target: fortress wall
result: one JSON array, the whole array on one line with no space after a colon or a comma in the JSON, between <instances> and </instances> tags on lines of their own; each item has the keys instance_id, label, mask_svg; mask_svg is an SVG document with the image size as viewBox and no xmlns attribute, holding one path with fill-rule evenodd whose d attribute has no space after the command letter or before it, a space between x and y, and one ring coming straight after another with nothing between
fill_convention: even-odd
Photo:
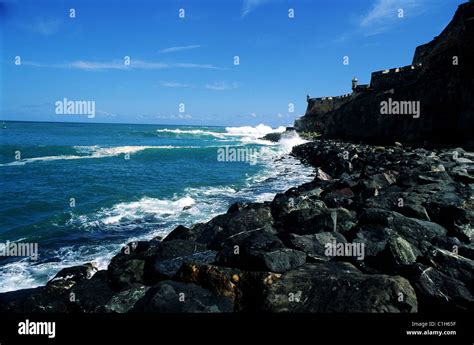
<instances>
[{"instance_id":1,"label":"fortress wall","mask_svg":"<svg viewBox=\"0 0 474 345\"><path fill-rule=\"evenodd\" d=\"M349 100L352 96L352 94L346 94L339 96L331 97L313 98L309 99L308 104L307 113L316 114L320 114L329 112L337 109Z\"/></svg>"},{"instance_id":2,"label":"fortress wall","mask_svg":"<svg viewBox=\"0 0 474 345\"><path fill-rule=\"evenodd\" d=\"M376 90L386 90L391 88L403 86L411 83L416 81L418 77L421 70L421 66L417 65L411 65L383 71L373 72L371 78L370 87Z\"/></svg>"},{"instance_id":3,"label":"fortress wall","mask_svg":"<svg viewBox=\"0 0 474 345\"><path fill-rule=\"evenodd\" d=\"M435 42L433 41L419 46L415 49L415 53L412 61L412 65L417 65L423 62L424 60L429 54L432 50Z\"/></svg>"}]
</instances>

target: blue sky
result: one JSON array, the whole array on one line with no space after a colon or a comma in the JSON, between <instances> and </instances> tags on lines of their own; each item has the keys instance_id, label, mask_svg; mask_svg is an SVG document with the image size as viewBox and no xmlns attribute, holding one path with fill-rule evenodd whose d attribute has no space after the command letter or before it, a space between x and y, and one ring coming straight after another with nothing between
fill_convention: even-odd
<instances>
[{"instance_id":1,"label":"blue sky","mask_svg":"<svg viewBox=\"0 0 474 345\"><path fill-rule=\"evenodd\" d=\"M10 120L141 123L207 125L255 125L261 123L274 126L289 125L306 110L306 94L313 96L332 96L350 92L351 78L356 75L361 83L369 83L371 72L410 64L416 46L428 42L448 24L458 5L466 1L450 0L209 0L88 1L0 0L0 118ZM95 101L96 117L91 119L84 115L59 115L55 113L55 102L63 99ZM124 56L130 56L130 65L124 65ZM21 57L21 65L15 65L15 56ZM349 65L343 64L344 55L349 57ZM234 65L234 56L239 56L240 64ZM289 18L289 9L294 9L294 18ZM180 102L185 105L184 112L179 112ZM289 111L289 103L294 104L294 112ZM180 9L184 9L184 18L179 17ZM75 11L75 18L70 17L72 7Z\"/></svg>"}]
</instances>

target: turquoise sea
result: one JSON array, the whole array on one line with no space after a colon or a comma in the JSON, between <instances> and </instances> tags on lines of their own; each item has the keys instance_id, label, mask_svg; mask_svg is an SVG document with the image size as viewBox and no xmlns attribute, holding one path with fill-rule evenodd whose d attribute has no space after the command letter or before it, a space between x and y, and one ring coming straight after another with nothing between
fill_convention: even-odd
<instances>
[{"instance_id":1,"label":"turquoise sea","mask_svg":"<svg viewBox=\"0 0 474 345\"><path fill-rule=\"evenodd\" d=\"M179 224L188 225L209 220L215 215L225 212L232 203L239 201L247 202L271 200L276 193L310 180L313 172L288 155L294 145L303 142L296 134L285 136L278 144L260 140L262 135L285 128L273 129L263 125L252 127L204 127L151 125L63 123L19 122L6 122L6 129L0 129L0 242L12 241L38 243L39 255L37 261L27 257L0 257L0 292L42 285L62 268L93 261L99 268L106 268L109 260L126 243L135 240L164 236ZM233 149L239 148L258 152L253 165L248 161L218 161L218 150L227 147Z\"/></svg>"}]
</instances>

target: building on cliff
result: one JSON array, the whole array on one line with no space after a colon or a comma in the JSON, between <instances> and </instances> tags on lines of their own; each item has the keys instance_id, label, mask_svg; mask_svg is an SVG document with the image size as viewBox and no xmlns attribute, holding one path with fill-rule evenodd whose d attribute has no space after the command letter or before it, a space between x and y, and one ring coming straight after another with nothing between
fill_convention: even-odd
<instances>
[{"instance_id":1,"label":"building on cliff","mask_svg":"<svg viewBox=\"0 0 474 345\"><path fill-rule=\"evenodd\" d=\"M443 31L430 42L416 48L411 65L373 72L368 85L359 85L356 77L352 81L352 93L333 97L307 98L307 109L305 115L295 121L295 130L300 131L319 132L325 137L379 143L392 143L396 141L409 143L462 144L468 147L474 147L474 103L472 95L474 94L474 2L469 2L459 6L452 20ZM421 106L421 116L415 119L410 117L382 116L380 110L380 103L390 98L394 100L420 102Z\"/></svg>"}]
</instances>

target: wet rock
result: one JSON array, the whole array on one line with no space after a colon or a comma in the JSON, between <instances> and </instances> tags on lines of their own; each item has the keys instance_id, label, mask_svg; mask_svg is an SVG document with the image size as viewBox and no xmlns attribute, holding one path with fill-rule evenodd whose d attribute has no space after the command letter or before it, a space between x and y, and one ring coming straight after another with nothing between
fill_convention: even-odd
<instances>
[{"instance_id":1,"label":"wet rock","mask_svg":"<svg viewBox=\"0 0 474 345\"><path fill-rule=\"evenodd\" d=\"M317 234L309 235L299 235L291 233L282 234L282 238L285 244L289 247L304 252L311 258L317 260L322 260L327 261L333 258L326 256L326 245L334 242L341 243L345 243L347 242L344 236L336 232L322 232Z\"/></svg>"},{"instance_id":2,"label":"wet rock","mask_svg":"<svg viewBox=\"0 0 474 345\"><path fill-rule=\"evenodd\" d=\"M222 249L225 240L230 237L242 233L249 232L264 228L271 229L274 222L271 212L271 208L267 205L263 204L250 204L240 211L227 214L219 215L204 225L203 225L199 235L196 240L199 243L206 244L209 249L218 250Z\"/></svg>"},{"instance_id":3,"label":"wet rock","mask_svg":"<svg viewBox=\"0 0 474 345\"><path fill-rule=\"evenodd\" d=\"M186 227L182 225L179 225L166 236L163 240L164 241L169 241L178 239L187 240L196 240L197 236L197 234L193 233L192 229Z\"/></svg>"},{"instance_id":4,"label":"wet rock","mask_svg":"<svg viewBox=\"0 0 474 345\"><path fill-rule=\"evenodd\" d=\"M109 278L113 286L120 289L125 287L129 285L137 283L144 284L145 261L137 259L131 259L123 262L119 265L116 261L109 266L108 270Z\"/></svg>"},{"instance_id":5,"label":"wet rock","mask_svg":"<svg viewBox=\"0 0 474 345\"><path fill-rule=\"evenodd\" d=\"M393 210L405 216L412 218L417 218L422 220L431 221L431 220L427 211L422 205L417 205L410 204L400 207L394 207Z\"/></svg>"},{"instance_id":6,"label":"wet rock","mask_svg":"<svg viewBox=\"0 0 474 345\"><path fill-rule=\"evenodd\" d=\"M355 226L357 222L355 215L355 213L343 208L339 208L335 209L306 209L294 211L283 219L283 225L284 231L303 235L308 234L312 234L320 232L337 231L343 233L347 232Z\"/></svg>"},{"instance_id":7,"label":"wet rock","mask_svg":"<svg viewBox=\"0 0 474 345\"><path fill-rule=\"evenodd\" d=\"M271 206L272 210L272 214L275 219L280 219L284 217L290 213L297 210L312 210L325 209L326 205L320 200L312 199L316 196L317 197L320 195L307 196L309 195L302 195L295 191L291 191L284 194L277 194L274 199Z\"/></svg>"},{"instance_id":8,"label":"wet rock","mask_svg":"<svg viewBox=\"0 0 474 345\"><path fill-rule=\"evenodd\" d=\"M241 281L242 273L239 269L202 264L195 264L185 263L180 269L175 278L180 281L189 283L193 283L211 291L217 295L231 298L236 304L242 294L238 287Z\"/></svg>"},{"instance_id":9,"label":"wet rock","mask_svg":"<svg viewBox=\"0 0 474 345\"><path fill-rule=\"evenodd\" d=\"M172 273L173 270L177 270L176 265L185 260L185 256L189 259L204 260L207 256L189 256L200 252L204 252L207 248L203 245L190 240L170 240L165 242L151 241L146 244L142 243L131 243L124 248L121 253L115 256L111 261L108 267L108 274L111 286L117 289L123 289L129 285L137 283L140 284L151 285L160 280L165 279L167 275ZM158 262L163 262L162 266Z\"/></svg>"},{"instance_id":10,"label":"wet rock","mask_svg":"<svg viewBox=\"0 0 474 345\"><path fill-rule=\"evenodd\" d=\"M119 313L125 313L129 312L138 301L143 298L150 287L138 284L131 284L130 287L117 293L110 298L105 304L103 310L104 312Z\"/></svg>"},{"instance_id":11,"label":"wet rock","mask_svg":"<svg viewBox=\"0 0 474 345\"><path fill-rule=\"evenodd\" d=\"M281 139L282 133L271 133L267 134L261 139L266 140L273 142L277 142Z\"/></svg>"},{"instance_id":12,"label":"wet rock","mask_svg":"<svg viewBox=\"0 0 474 345\"><path fill-rule=\"evenodd\" d=\"M246 270L257 271L262 271L283 272L294 268L300 266L306 262L306 253L291 249L285 247L279 238L271 233L258 231L253 233L247 237L239 241L227 242L227 246L217 254L216 263L225 266L234 267Z\"/></svg>"},{"instance_id":13,"label":"wet rock","mask_svg":"<svg viewBox=\"0 0 474 345\"><path fill-rule=\"evenodd\" d=\"M474 260L472 260L443 249L436 248L431 251L428 254L425 262L429 262L430 266L451 277L466 284L468 288L474 289Z\"/></svg>"},{"instance_id":14,"label":"wet rock","mask_svg":"<svg viewBox=\"0 0 474 345\"><path fill-rule=\"evenodd\" d=\"M107 303L108 299L112 297L115 292L108 284L107 273L104 269L96 273L92 278L80 281L71 288L69 294L67 295L68 309L73 312L92 313L103 312L103 306Z\"/></svg>"},{"instance_id":15,"label":"wet rock","mask_svg":"<svg viewBox=\"0 0 474 345\"><path fill-rule=\"evenodd\" d=\"M365 257L375 257L385 249L389 240L394 237L397 237L397 233L392 229L383 225L379 224L366 224L357 228L355 235L351 243L361 243L364 247L365 253Z\"/></svg>"},{"instance_id":16,"label":"wet rock","mask_svg":"<svg viewBox=\"0 0 474 345\"><path fill-rule=\"evenodd\" d=\"M211 250L205 250L203 251L199 251L188 255L175 257L170 259L164 259L160 258L156 260L154 268L155 274L161 277L166 278L170 278L175 275L184 262L195 263L200 263L205 264L214 262L218 252Z\"/></svg>"},{"instance_id":17,"label":"wet rock","mask_svg":"<svg viewBox=\"0 0 474 345\"><path fill-rule=\"evenodd\" d=\"M168 280L160 282L149 289L141 299L136 302L130 312L148 312L171 313L213 313L232 312L234 307L231 299L223 296L217 296L210 291L202 288L197 285L190 283L186 283Z\"/></svg>"},{"instance_id":18,"label":"wet rock","mask_svg":"<svg viewBox=\"0 0 474 345\"><path fill-rule=\"evenodd\" d=\"M0 311L4 312L19 313L63 313L68 311L68 295L65 290L60 290L59 292L53 293L45 287L40 287L36 288L19 290L0 294Z\"/></svg>"},{"instance_id":19,"label":"wet rock","mask_svg":"<svg viewBox=\"0 0 474 345\"><path fill-rule=\"evenodd\" d=\"M259 272L245 271L235 268L211 265L200 265L184 264L181 268L176 277L180 281L193 283L211 291L218 296L224 296L230 298L234 304L235 311L239 311L254 312L262 310L262 304L264 297L264 292L266 285L278 280L281 274L268 272Z\"/></svg>"},{"instance_id":20,"label":"wet rock","mask_svg":"<svg viewBox=\"0 0 474 345\"><path fill-rule=\"evenodd\" d=\"M415 289L418 299L420 312L447 312L470 311L474 310L474 297L467 287L464 283L449 276L432 267L426 266L418 263L412 268L410 272L405 275Z\"/></svg>"},{"instance_id":21,"label":"wet rock","mask_svg":"<svg viewBox=\"0 0 474 345\"><path fill-rule=\"evenodd\" d=\"M97 268L91 263L87 263L83 265L65 268L58 272L46 285L50 290L60 289L68 290L73 286L80 281L84 280L89 279L97 272Z\"/></svg>"},{"instance_id":22,"label":"wet rock","mask_svg":"<svg viewBox=\"0 0 474 345\"><path fill-rule=\"evenodd\" d=\"M382 252L377 255L377 260L374 261L379 271L386 273L395 274L399 273L403 268L410 265L416 263L417 257L412 248L409 242L400 237L391 237L387 242L386 246Z\"/></svg>"},{"instance_id":23,"label":"wet rock","mask_svg":"<svg viewBox=\"0 0 474 345\"><path fill-rule=\"evenodd\" d=\"M473 213L472 211L468 211L452 204L444 204L437 202L432 202L427 205L428 212L431 218L436 222L444 226L448 231L451 236L455 236L465 243L470 243L472 235L472 223L474 219Z\"/></svg>"},{"instance_id":24,"label":"wet rock","mask_svg":"<svg viewBox=\"0 0 474 345\"><path fill-rule=\"evenodd\" d=\"M313 313L322 312L417 312L417 301L415 292L407 280L399 276L375 275L365 275L349 263L335 262L321 264L308 264L284 274L276 281L266 284L265 299L263 305L263 310L273 312L309 312Z\"/></svg>"},{"instance_id":25,"label":"wet rock","mask_svg":"<svg viewBox=\"0 0 474 345\"><path fill-rule=\"evenodd\" d=\"M404 216L397 212L378 209L367 209L361 214L360 221L363 224L370 223L379 224L392 229L416 248L423 249L422 241L431 242L437 237L445 237L447 232L445 228L435 223L421 220Z\"/></svg>"}]
</instances>

